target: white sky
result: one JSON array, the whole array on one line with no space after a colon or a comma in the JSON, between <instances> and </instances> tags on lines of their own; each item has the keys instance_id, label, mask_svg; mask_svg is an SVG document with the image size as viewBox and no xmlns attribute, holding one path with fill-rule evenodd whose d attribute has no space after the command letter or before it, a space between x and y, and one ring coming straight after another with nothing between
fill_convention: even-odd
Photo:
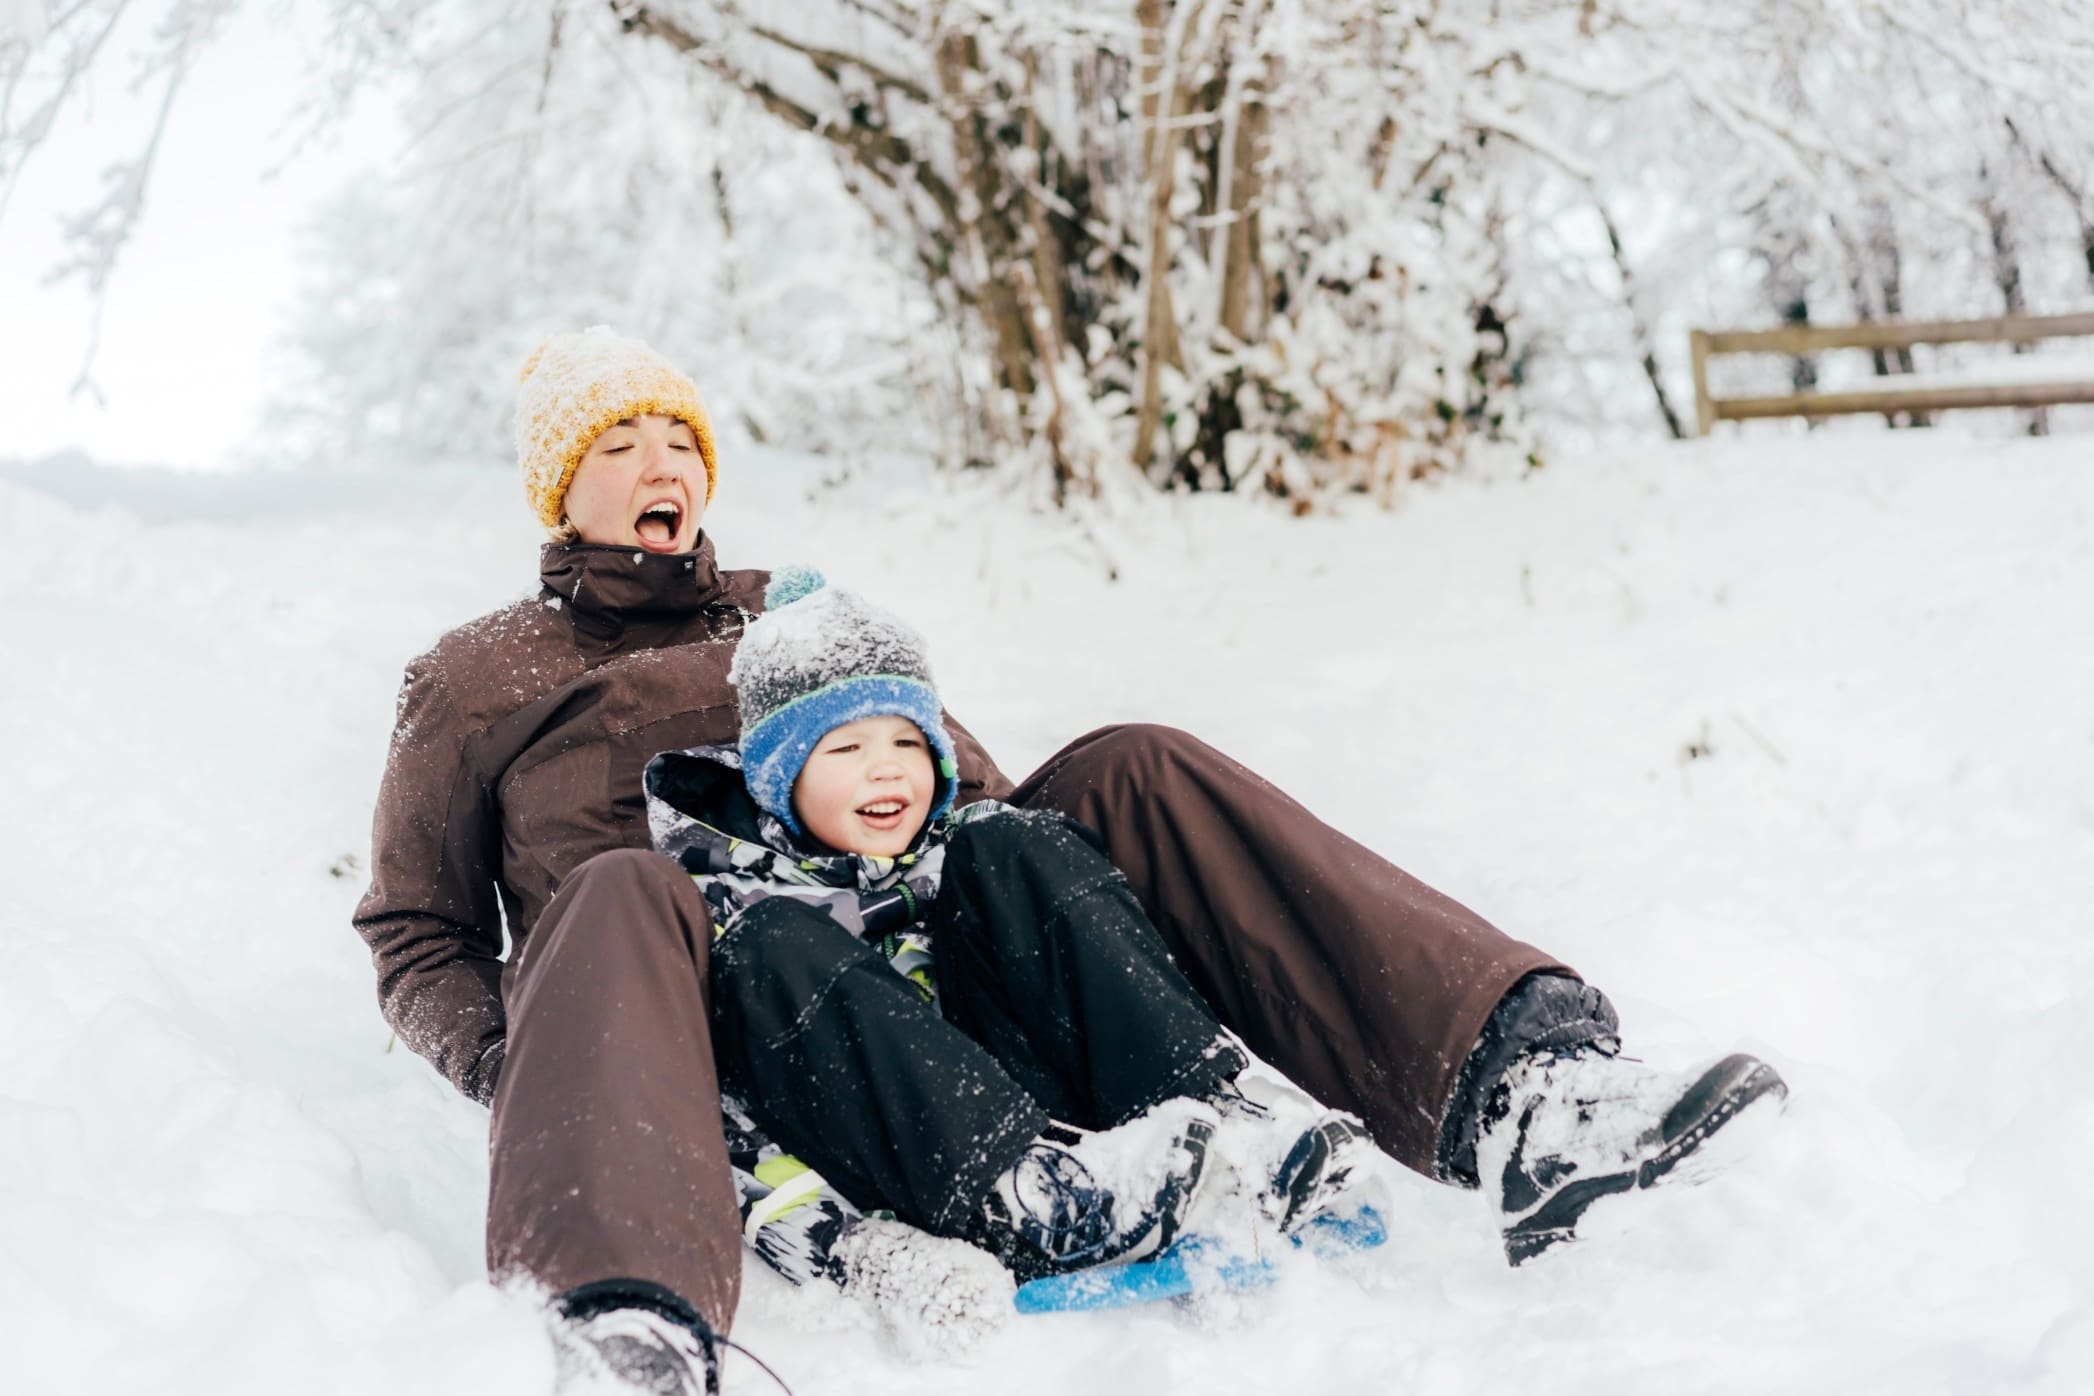
<instances>
[{"instance_id":1,"label":"white sky","mask_svg":"<svg viewBox=\"0 0 2094 1396\"><path fill-rule=\"evenodd\" d=\"M62 252L61 218L89 206L110 161L144 144L152 105L132 94L131 65L119 55L30 162L0 225L0 459L77 448L104 460L205 466L222 464L235 446L268 452L255 427L274 343L295 284L294 231L303 212L388 147L392 128L380 102L371 101L329 147L311 149L275 179L265 177L285 146L284 125L300 94L299 48L276 5L249 5L199 64L174 112L148 194L147 217L113 277L94 376L107 402L69 393L89 342L91 303L81 283L43 284Z\"/></svg>"}]
</instances>

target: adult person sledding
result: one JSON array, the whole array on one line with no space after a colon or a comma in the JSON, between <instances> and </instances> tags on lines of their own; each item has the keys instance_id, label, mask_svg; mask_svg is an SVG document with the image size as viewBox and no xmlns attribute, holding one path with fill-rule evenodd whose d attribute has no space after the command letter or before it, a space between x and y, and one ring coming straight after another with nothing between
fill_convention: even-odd
<instances>
[{"instance_id":1,"label":"adult person sledding","mask_svg":"<svg viewBox=\"0 0 2094 1396\"><path fill-rule=\"evenodd\" d=\"M453 630L409 665L374 821L372 883L354 919L373 955L385 1017L460 1090L492 1107L487 1246L491 1274L528 1276L551 1292L564 1351L587 1351L663 1391L710 1385L739 1293L742 1224L721 1108L714 1040L712 913L692 876L651 847L641 775L656 753L733 743L740 723L729 671L743 628L762 611L767 573L720 570L700 524L718 475L712 436L693 384L644 346L601 327L552 339L524 365L516 434L528 497L553 539L541 550L538 593ZM1592 1200L1656 1183L1747 1106L1784 1093L1772 1069L1745 1056L1676 1076L1621 1058L1613 1006L1558 959L1514 939L1318 820L1257 775L1181 731L1137 724L1083 735L1015 787L951 715L940 715L954 747L956 806L994 798L1021 809L1060 811L1096 833L1185 978L1225 1027L1327 1107L1359 1117L1379 1147L1418 1173L1485 1192L1514 1263L1569 1235ZM890 1292L877 1271L837 1267L828 1278L876 1299Z\"/></svg>"}]
</instances>

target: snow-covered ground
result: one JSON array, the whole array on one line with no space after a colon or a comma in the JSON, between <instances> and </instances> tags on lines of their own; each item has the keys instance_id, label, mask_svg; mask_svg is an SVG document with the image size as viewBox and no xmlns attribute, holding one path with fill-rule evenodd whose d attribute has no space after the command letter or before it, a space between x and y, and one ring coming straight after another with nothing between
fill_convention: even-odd
<instances>
[{"instance_id":1,"label":"snow-covered ground","mask_svg":"<svg viewBox=\"0 0 2094 1396\"><path fill-rule=\"evenodd\" d=\"M2088 437L2005 443L1908 433L1736 440L1556 465L1527 481L1418 490L1401 510L1286 523L1228 500L1172 501L1079 542L980 485L751 451L730 459L712 529L731 565L806 560L904 610L927 630L950 704L1015 774L1093 724L1143 718L1182 724L1244 758L1368 844L1579 966L1622 1005L1632 1050L1668 1066L1741 1044L1773 1058L1795 1087L1791 1110L1757 1153L1714 1187L1625 1200L1593 1215L1589 1242L1514 1273L1503 1266L1478 1199L1397 1176L1391 1246L1344 1269L1297 1270L1266 1296L1193 1317L1168 1311L1021 1320L960 1365L908 1362L846 1308L752 1274L737 1332L802 1394L1218 1392L2082 1392L2094 1367L2094 1095L2084 1063L2094 988L2094 456ZM485 1116L386 1038L352 911L400 665L439 632L533 584L535 537L513 478L469 471L300 478L112 470L78 464L0 467L0 527L16 578L1 704L0 1388L10 1393L522 1395L550 1390L551 1356L531 1307L481 1278ZM737 1357L729 1391L771 1389Z\"/></svg>"}]
</instances>

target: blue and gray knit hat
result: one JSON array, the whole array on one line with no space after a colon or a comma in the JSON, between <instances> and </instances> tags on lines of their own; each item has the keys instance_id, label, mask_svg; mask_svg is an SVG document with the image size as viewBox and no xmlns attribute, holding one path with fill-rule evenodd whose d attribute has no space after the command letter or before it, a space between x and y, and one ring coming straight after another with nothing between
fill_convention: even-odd
<instances>
[{"instance_id":1,"label":"blue and gray knit hat","mask_svg":"<svg viewBox=\"0 0 2094 1396\"><path fill-rule=\"evenodd\" d=\"M791 806L792 787L818 741L835 728L870 716L904 716L924 732L934 755L938 780L928 824L949 809L957 786L957 762L919 634L897 617L846 591L828 587L820 571L796 564L775 572L765 591L765 612L747 625L728 675L739 700L743 775L754 801L798 836L805 833Z\"/></svg>"}]
</instances>

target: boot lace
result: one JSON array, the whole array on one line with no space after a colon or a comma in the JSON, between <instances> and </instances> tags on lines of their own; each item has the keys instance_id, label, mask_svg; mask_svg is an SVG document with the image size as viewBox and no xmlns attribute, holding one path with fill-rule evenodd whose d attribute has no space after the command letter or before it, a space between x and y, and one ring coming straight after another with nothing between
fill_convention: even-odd
<instances>
[{"instance_id":1,"label":"boot lace","mask_svg":"<svg viewBox=\"0 0 2094 1396\"><path fill-rule=\"evenodd\" d=\"M1017 1163L1012 1192L1018 1208L1017 1225L1040 1250L1063 1261L1079 1260L1103 1247L1111 1238L1110 1196L1100 1187L1082 1162L1066 1149L1046 1143L1034 1143Z\"/></svg>"}]
</instances>

